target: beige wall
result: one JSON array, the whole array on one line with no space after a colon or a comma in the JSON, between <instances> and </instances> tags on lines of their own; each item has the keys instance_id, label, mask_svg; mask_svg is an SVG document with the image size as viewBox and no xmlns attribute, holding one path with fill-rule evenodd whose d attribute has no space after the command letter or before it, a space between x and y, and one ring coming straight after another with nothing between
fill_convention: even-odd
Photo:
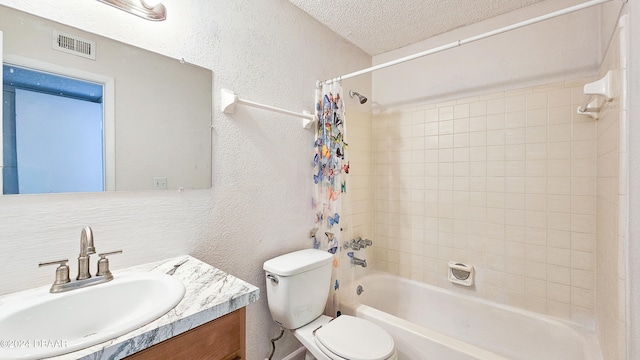
<instances>
[{"instance_id":1,"label":"beige wall","mask_svg":"<svg viewBox=\"0 0 640 360\"><path fill-rule=\"evenodd\" d=\"M637 120L640 113L640 37L629 35L629 60L627 69L628 79L628 102L624 108L627 112L628 124L628 145L629 155L627 159L629 166L628 196L629 200L628 219L640 219L640 197L638 191L640 187L640 147L637 141L640 137L640 124ZM627 287L626 302L628 307L626 311L627 315L627 359L640 359L640 242L636 240L640 237L640 221L628 221L628 229L629 239L624 257L627 269ZM631 0L625 7L630 17L629 26L629 34L640 34L640 3Z\"/></svg>"},{"instance_id":2,"label":"beige wall","mask_svg":"<svg viewBox=\"0 0 640 360\"><path fill-rule=\"evenodd\" d=\"M575 114L575 108L583 101L582 88L583 80L550 84L441 103L405 108L375 116L373 122L375 193L375 267L406 277L480 296L484 298L589 325L593 324L595 292L596 145L595 122L589 117ZM447 261L465 262L476 267L476 286L470 289L451 285L447 280Z\"/></svg>"},{"instance_id":3,"label":"beige wall","mask_svg":"<svg viewBox=\"0 0 640 360\"><path fill-rule=\"evenodd\" d=\"M615 32L598 76L603 76L611 69L613 76L613 87L615 94L613 101L604 106L597 122L597 197L596 296L596 314L598 334L605 359L623 359L625 355L626 318L625 289L626 274L625 255L627 247L628 169L628 116L623 106L623 97L626 92L626 72L628 41L628 32L627 17L622 17L620 30Z\"/></svg>"},{"instance_id":4,"label":"beige wall","mask_svg":"<svg viewBox=\"0 0 640 360\"><path fill-rule=\"evenodd\" d=\"M601 44L601 39L610 37L616 16L615 11L620 9L622 2L612 2L605 6L593 7L528 26L375 72L373 76L374 86L372 97L382 108L395 108L409 105L439 102L484 94L496 91L513 90L529 86L591 76L597 73L606 44ZM471 25L467 26L373 57L373 64L379 64L457 41L582 3L582 0L556 0L546 1Z\"/></svg>"}]
</instances>

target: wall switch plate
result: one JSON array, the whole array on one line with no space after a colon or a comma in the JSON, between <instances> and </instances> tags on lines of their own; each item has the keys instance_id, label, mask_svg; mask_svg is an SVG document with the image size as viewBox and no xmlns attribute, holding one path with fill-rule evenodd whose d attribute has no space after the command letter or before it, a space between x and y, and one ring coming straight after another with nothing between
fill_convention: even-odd
<instances>
[{"instance_id":1,"label":"wall switch plate","mask_svg":"<svg viewBox=\"0 0 640 360\"><path fill-rule=\"evenodd\" d=\"M154 184L154 189L158 190L167 189L167 178L165 177L154 177L153 180L154 181L153 186Z\"/></svg>"}]
</instances>

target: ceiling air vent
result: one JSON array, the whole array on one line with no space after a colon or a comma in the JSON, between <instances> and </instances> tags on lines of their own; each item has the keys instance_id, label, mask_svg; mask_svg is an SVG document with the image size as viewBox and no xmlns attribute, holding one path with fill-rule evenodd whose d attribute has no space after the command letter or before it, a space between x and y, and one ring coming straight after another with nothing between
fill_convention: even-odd
<instances>
[{"instance_id":1,"label":"ceiling air vent","mask_svg":"<svg viewBox=\"0 0 640 360\"><path fill-rule=\"evenodd\" d=\"M90 59L95 60L96 43L93 41L82 39L72 35L60 33L54 30L53 35L53 49Z\"/></svg>"}]
</instances>

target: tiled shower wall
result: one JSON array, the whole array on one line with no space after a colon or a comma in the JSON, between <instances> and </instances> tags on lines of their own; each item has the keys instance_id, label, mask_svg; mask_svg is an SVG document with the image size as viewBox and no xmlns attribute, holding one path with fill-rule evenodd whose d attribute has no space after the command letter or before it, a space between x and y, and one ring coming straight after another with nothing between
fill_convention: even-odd
<instances>
[{"instance_id":1,"label":"tiled shower wall","mask_svg":"<svg viewBox=\"0 0 640 360\"><path fill-rule=\"evenodd\" d=\"M575 114L575 109L584 99L582 87L586 79L496 93L479 97L405 108L375 115L373 119L374 231L374 267L394 274L462 292L469 292L480 297L589 325L594 321L596 206L596 122L589 117ZM464 262L476 268L475 286L470 288L453 285L447 281L448 261Z\"/></svg>"},{"instance_id":2,"label":"tiled shower wall","mask_svg":"<svg viewBox=\"0 0 640 360\"><path fill-rule=\"evenodd\" d=\"M372 127L371 114L362 105L352 105L348 104L346 108L346 138L348 145L346 153L346 158L350 166L349 175L346 179L347 191L341 194L341 212L340 223L341 233L340 241L343 243L357 237L372 239L373 231L372 217L373 209L373 196L372 143ZM351 282L362 268L348 264L347 250L343 250L340 259L343 266L338 267L338 277L343 285ZM340 291L341 301L351 303L355 302L355 293L350 291ZM358 252L354 255L371 263L371 258L369 248ZM326 239L323 234L319 234L319 239Z\"/></svg>"},{"instance_id":3,"label":"tiled shower wall","mask_svg":"<svg viewBox=\"0 0 640 360\"><path fill-rule=\"evenodd\" d=\"M626 51L620 51L626 47L627 29L623 27L615 33L601 67L600 76L604 76L610 69L613 73L615 94L614 99L603 107L597 122L597 226L596 267L596 322L604 359L624 359L626 351L625 288L626 270L625 266L627 214L628 203L627 194L627 131L628 115L625 110L623 98L626 92L621 88L625 82L621 81L626 72ZM626 17L622 17L621 23L626 23Z\"/></svg>"},{"instance_id":4,"label":"tiled shower wall","mask_svg":"<svg viewBox=\"0 0 640 360\"><path fill-rule=\"evenodd\" d=\"M372 157L371 151L372 147L372 126L371 113L358 106L347 106L347 135L348 147L347 156L350 166L350 174L347 181L349 191L344 195L348 199L342 202L343 212L349 219L349 225L345 228L347 237L343 236L343 240L349 240L348 237L360 237L372 239L373 182Z\"/></svg>"}]
</instances>

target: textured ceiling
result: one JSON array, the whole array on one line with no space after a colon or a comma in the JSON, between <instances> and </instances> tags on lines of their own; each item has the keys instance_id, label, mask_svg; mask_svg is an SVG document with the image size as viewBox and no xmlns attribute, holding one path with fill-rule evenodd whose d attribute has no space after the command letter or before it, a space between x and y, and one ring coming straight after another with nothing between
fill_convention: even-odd
<instances>
[{"instance_id":1,"label":"textured ceiling","mask_svg":"<svg viewBox=\"0 0 640 360\"><path fill-rule=\"evenodd\" d=\"M391 1L353 0L288 0L293 4L312 16L338 34L373 56L414 43L451 30L534 4L544 0L395 0Z\"/></svg>"}]
</instances>

